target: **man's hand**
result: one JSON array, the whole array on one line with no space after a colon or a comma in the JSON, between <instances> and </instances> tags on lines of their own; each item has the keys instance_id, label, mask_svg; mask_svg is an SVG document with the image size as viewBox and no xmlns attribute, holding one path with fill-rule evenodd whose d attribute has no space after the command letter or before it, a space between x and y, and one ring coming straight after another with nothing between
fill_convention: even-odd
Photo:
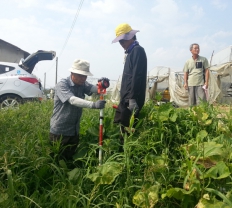
<instances>
[{"instance_id":1,"label":"man's hand","mask_svg":"<svg viewBox=\"0 0 232 208\"><path fill-rule=\"evenodd\" d=\"M139 109L138 105L137 104L135 99L131 99L130 98L129 103L128 109L133 113L134 111L135 115Z\"/></svg>"},{"instance_id":2,"label":"man's hand","mask_svg":"<svg viewBox=\"0 0 232 208\"><path fill-rule=\"evenodd\" d=\"M187 91L188 89L188 84L186 83L185 82L184 87Z\"/></svg>"},{"instance_id":3,"label":"man's hand","mask_svg":"<svg viewBox=\"0 0 232 208\"><path fill-rule=\"evenodd\" d=\"M95 102L94 102L92 106L93 109L103 109L105 106L106 101L104 100L99 100Z\"/></svg>"},{"instance_id":4,"label":"man's hand","mask_svg":"<svg viewBox=\"0 0 232 208\"><path fill-rule=\"evenodd\" d=\"M204 84L206 89L208 89L208 82L204 82L206 83Z\"/></svg>"}]
</instances>

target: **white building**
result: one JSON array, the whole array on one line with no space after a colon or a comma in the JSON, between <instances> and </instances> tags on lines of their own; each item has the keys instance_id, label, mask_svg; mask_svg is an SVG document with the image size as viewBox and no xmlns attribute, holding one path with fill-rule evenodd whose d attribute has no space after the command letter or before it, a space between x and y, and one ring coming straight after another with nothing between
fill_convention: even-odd
<instances>
[{"instance_id":1,"label":"white building","mask_svg":"<svg viewBox=\"0 0 232 208\"><path fill-rule=\"evenodd\" d=\"M1 39L0 40L0 62L4 62L19 63L22 57L24 59L31 54L21 49L16 46Z\"/></svg>"}]
</instances>

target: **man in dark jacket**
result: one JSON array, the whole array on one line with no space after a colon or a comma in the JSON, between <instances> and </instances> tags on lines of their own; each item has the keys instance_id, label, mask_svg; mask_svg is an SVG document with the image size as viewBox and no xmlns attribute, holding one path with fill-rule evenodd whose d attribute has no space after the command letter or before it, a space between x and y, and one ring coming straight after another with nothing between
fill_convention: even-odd
<instances>
[{"instance_id":1,"label":"man in dark jacket","mask_svg":"<svg viewBox=\"0 0 232 208\"><path fill-rule=\"evenodd\" d=\"M118 25L115 31L116 33L116 38L111 42L114 43L119 42L125 51L124 67L121 85L120 94L120 102L117 109L115 114L114 123L121 123L121 130L124 135L125 131L125 127L129 126L131 116L134 114L135 118L138 118L139 113L143 106L145 101L146 88L147 74L147 59L145 51L143 47L141 47L136 39L136 33L140 31L136 30L133 30L130 25L125 23ZM125 141L123 140L123 135L120 139L121 145Z\"/></svg>"}]
</instances>

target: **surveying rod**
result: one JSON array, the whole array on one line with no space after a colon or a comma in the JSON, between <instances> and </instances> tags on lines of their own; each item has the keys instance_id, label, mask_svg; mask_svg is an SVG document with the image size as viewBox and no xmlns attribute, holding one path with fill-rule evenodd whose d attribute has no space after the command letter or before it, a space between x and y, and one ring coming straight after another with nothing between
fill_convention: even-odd
<instances>
[{"instance_id":1,"label":"surveying rod","mask_svg":"<svg viewBox=\"0 0 232 208\"><path fill-rule=\"evenodd\" d=\"M100 109L100 116L99 121L100 119L99 132L99 165L102 165L102 153L103 137L103 127L104 113L103 109ZM106 92L106 88L108 88L110 84L109 83L109 79L105 78L102 78L98 80L98 85L97 83L98 89L98 94L100 94L100 100L104 100L104 95Z\"/></svg>"}]
</instances>

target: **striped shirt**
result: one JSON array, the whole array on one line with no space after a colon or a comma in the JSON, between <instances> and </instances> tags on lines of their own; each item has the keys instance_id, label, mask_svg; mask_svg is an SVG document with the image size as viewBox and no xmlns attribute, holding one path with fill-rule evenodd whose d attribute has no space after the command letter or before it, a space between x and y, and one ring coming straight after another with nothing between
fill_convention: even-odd
<instances>
[{"instance_id":1,"label":"striped shirt","mask_svg":"<svg viewBox=\"0 0 232 208\"><path fill-rule=\"evenodd\" d=\"M53 134L67 136L73 136L79 133L80 124L80 120L82 113L82 108L72 105L67 101L71 98L69 97L75 96L83 99L85 98L85 94L90 95L92 94L91 89L92 85L87 82L85 82L85 84L79 86L75 85L71 79L71 75L65 79L61 79L61 81L57 84L55 88L54 105L53 114L50 121L50 132Z\"/></svg>"}]
</instances>

